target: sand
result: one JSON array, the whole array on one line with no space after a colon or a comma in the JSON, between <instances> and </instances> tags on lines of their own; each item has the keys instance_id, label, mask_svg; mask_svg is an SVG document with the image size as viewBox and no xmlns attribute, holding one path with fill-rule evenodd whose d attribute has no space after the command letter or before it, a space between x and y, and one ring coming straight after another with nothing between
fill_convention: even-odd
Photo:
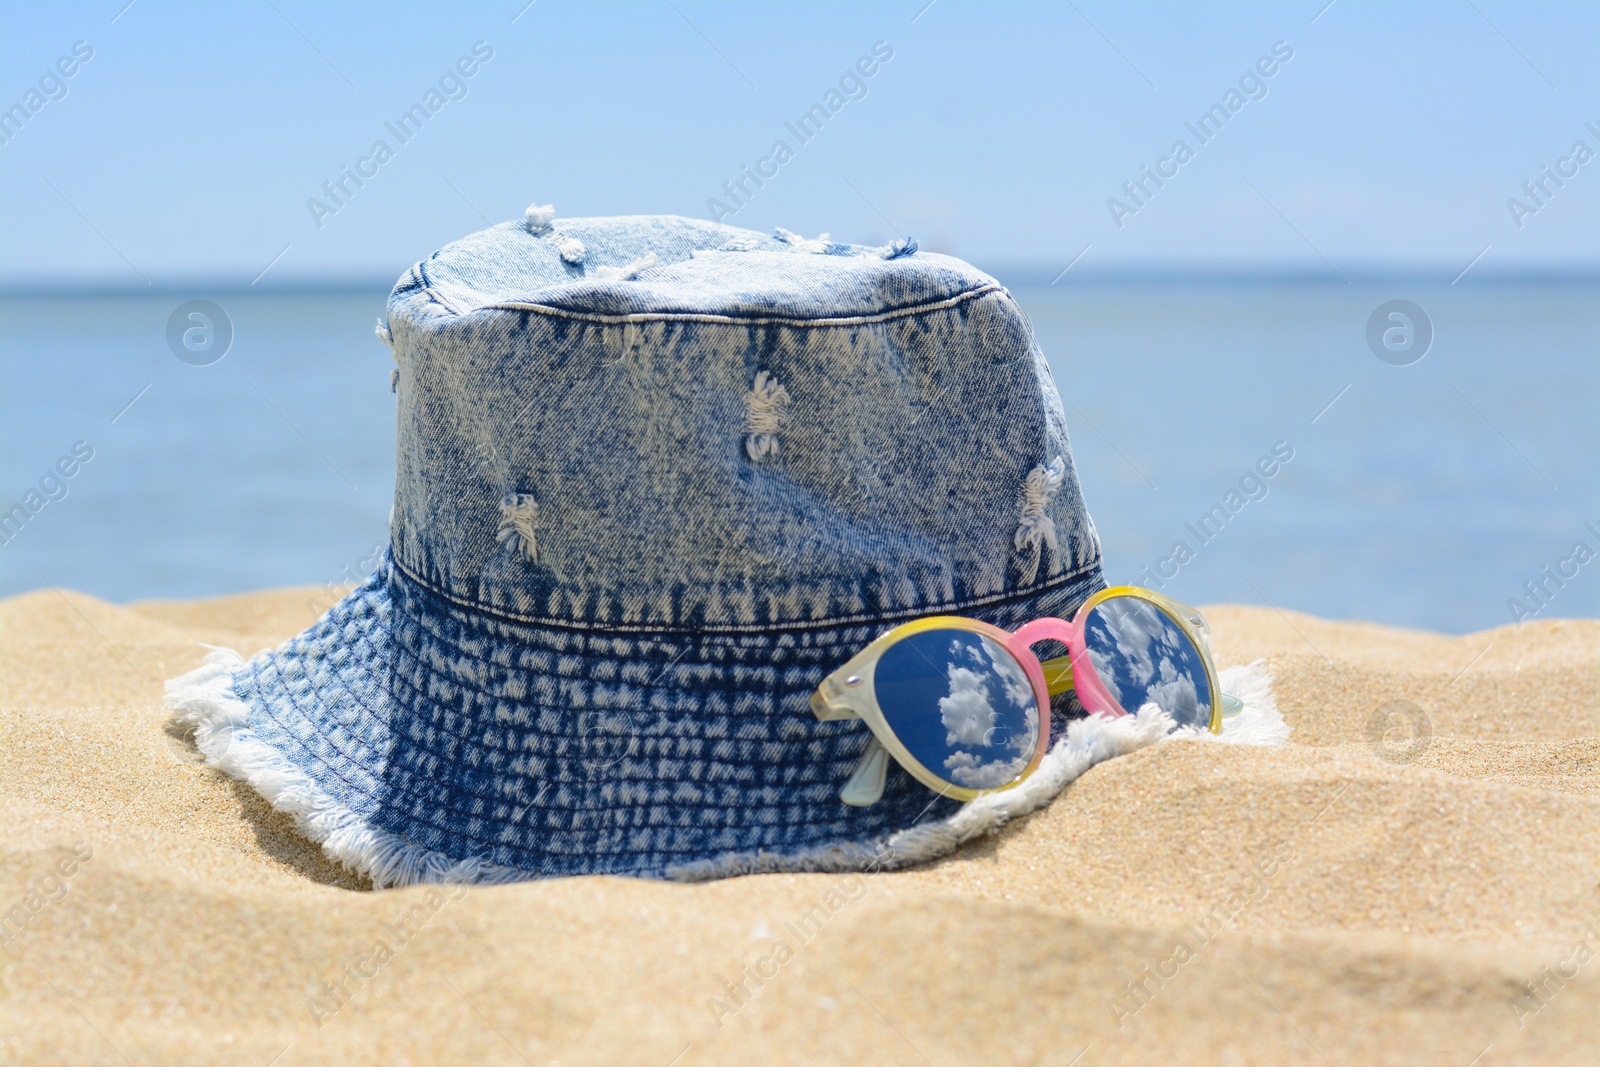
<instances>
[{"instance_id":1,"label":"sand","mask_svg":"<svg viewBox=\"0 0 1600 1067\"><path fill-rule=\"evenodd\" d=\"M866 876L757 876L691 886L594 877L476 889L369 892L245 788L203 765L160 706L161 682L198 664L207 642L253 652L306 626L326 599L319 590L280 591L197 602L112 605L81 594L48 590L1 601L0 911L13 915L0 950L0 1062L92 1064L734 1064L1430 1064L1600 1064L1600 622L1551 620L1457 638L1229 605L1209 609L1221 666L1265 657L1293 742L1276 750L1172 741L1096 766L1041 812L922 870ZM1374 711L1408 701L1427 722L1426 744L1404 730L1369 736Z\"/></svg>"}]
</instances>

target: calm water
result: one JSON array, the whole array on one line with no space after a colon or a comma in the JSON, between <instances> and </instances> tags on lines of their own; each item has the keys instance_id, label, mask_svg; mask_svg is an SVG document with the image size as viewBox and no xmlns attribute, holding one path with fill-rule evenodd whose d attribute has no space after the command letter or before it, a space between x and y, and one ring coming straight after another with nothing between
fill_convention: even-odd
<instances>
[{"instance_id":1,"label":"calm water","mask_svg":"<svg viewBox=\"0 0 1600 1067\"><path fill-rule=\"evenodd\" d=\"M1508 284L1063 284L1013 286L1050 358L1064 400L1088 503L1102 535L1110 580L1154 584L1190 602L1245 602L1461 633L1513 621L1507 603L1532 577L1570 557L1578 540L1600 550L1600 286L1591 281ZM169 314L192 293L127 296L55 294L0 297L0 508L19 502L77 448L94 456L49 488L54 495L0 551L0 595L56 584L111 598L192 597L283 585L338 582L356 577L384 537L393 479L393 413L387 350L371 336L386 288L316 294L208 294L226 309L236 333L227 357L197 368L173 357L164 338ZM1366 347L1366 319L1380 303L1400 296L1421 305L1436 329L1430 352L1410 367L1384 364ZM1540 616L1600 616L1600 559L1554 591Z\"/></svg>"}]
</instances>

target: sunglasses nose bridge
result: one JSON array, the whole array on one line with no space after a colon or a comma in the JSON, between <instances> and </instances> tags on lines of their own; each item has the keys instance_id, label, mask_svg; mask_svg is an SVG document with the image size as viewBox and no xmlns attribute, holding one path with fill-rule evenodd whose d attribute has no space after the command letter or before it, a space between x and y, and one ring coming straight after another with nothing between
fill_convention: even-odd
<instances>
[{"instance_id":1,"label":"sunglasses nose bridge","mask_svg":"<svg viewBox=\"0 0 1600 1067\"><path fill-rule=\"evenodd\" d=\"M1070 647L1069 639L1073 637L1074 627L1072 623L1058 618L1045 617L1031 621L1018 629L1013 635L1010 643L1013 649L1030 649L1033 645L1046 640L1054 640Z\"/></svg>"}]
</instances>

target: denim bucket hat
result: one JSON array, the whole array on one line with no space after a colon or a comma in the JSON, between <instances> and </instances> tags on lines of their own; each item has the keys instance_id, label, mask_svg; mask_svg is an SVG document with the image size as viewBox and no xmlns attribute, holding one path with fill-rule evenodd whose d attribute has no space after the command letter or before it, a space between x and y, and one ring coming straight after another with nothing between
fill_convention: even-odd
<instances>
[{"instance_id":1,"label":"denim bucket hat","mask_svg":"<svg viewBox=\"0 0 1600 1067\"><path fill-rule=\"evenodd\" d=\"M1025 316L998 282L956 258L922 252L908 239L872 248L675 217L559 218L539 207L438 250L399 279L377 332L393 349L398 410L397 482L389 550L374 574L302 634L247 661L224 649L169 686L168 699L210 763L256 788L334 858L381 886L587 874L703 878L744 872L892 867L933 857L986 826L893 767L881 801L867 808L844 805L838 793L871 738L862 722L818 722L807 701L820 680L889 626L929 614L962 614L1011 629L1040 616L1066 617L1103 585L1098 538L1082 502L1059 393Z\"/></svg>"}]
</instances>

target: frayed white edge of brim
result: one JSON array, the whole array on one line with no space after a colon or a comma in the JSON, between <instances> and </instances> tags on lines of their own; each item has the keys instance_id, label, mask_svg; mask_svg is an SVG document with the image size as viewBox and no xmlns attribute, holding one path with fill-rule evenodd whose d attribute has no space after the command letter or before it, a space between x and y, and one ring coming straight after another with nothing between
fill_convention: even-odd
<instances>
[{"instance_id":1,"label":"frayed white edge of brim","mask_svg":"<svg viewBox=\"0 0 1600 1067\"><path fill-rule=\"evenodd\" d=\"M1219 683L1246 705L1239 714L1225 721L1221 735L1191 729L1175 730L1172 718L1153 704L1120 719L1090 718L1074 721L1031 776L1018 787L970 801L946 819L915 826L874 842L852 842L785 853L736 853L667 869L665 877L686 882L757 873L839 872L900 869L941 857L1015 819L1041 808L1095 764L1166 739L1183 738L1256 745L1284 745L1290 736L1273 699L1269 674L1260 662L1220 671ZM379 889L426 883L497 884L538 878L534 873L478 859L456 860L376 827L331 795L248 727L249 708L233 691L233 677L247 662L233 650L213 647L199 668L166 683L166 701L179 725L192 730L195 744L211 766L250 785L339 864L366 877Z\"/></svg>"},{"instance_id":2,"label":"frayed white edge of brim","mask_svg":"<svg viewBox=\"0 0 1600 1067\"><path fill-rule=\"evenodd\" d=\"M248 726L249 707L234 694L233 677L247 662L235 651L214 647L198 669L165 683L165 698L178 724L192 729L194 742L209 764L254 788L276 809L291 816L299 830L322 847L329 857L352 871L368 876L376 889L427 883L499 883L526 880L530 873L477 859L457 860L374 827L347 806L322 790L305 772L290 762L279 750L256 735Z\"/></svg>"},{"instance_id":3,"label":"frayed white edge of brim","mask_svg":"<svg viewBox=\"0 0 1600 1067\"><path fill-rule=\"evenodd\" d=\"M1240 699L1244 706L1238 714L1224 720L1221 734L1198 730L1179 731L1176 736L1191 737L1215 742L1273 747L1287 744L1292 731L1279 712L1271 687L1271 678L1261 658L1249 664L1218 670L1218 682L1222 691Z\"/></svg>"}]
</instances>

